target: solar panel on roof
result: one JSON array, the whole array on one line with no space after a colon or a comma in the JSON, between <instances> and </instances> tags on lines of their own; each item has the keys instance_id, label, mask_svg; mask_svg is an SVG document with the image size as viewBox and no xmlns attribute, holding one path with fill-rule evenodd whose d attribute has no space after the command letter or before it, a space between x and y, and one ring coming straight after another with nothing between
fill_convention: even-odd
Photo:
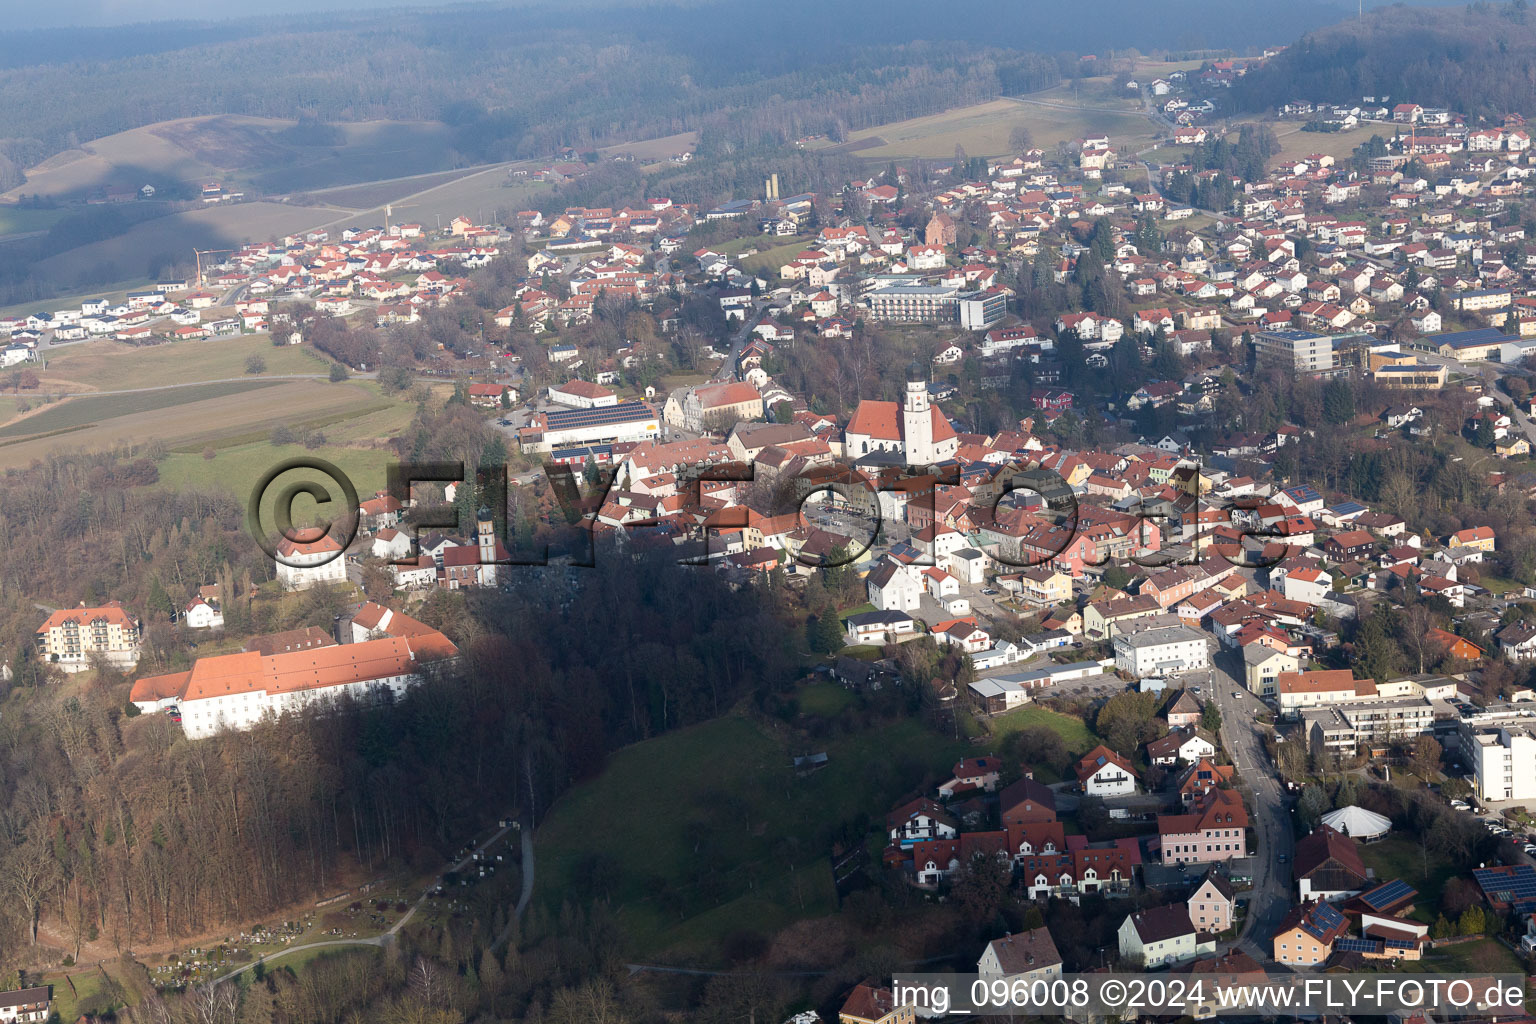
<instances>
[{"instance_id":1,"label":"solar panel on roof","mask_svg":"<svg viewBox=\"0 0 1536 1024\"><path fill-rule=\"evenodd\" d=\"M1401 880L1393 880L1365 893L1360 897L1363 902L1373 910L1378 910L1392 905L1416 894L1416 890Z\"/></svg>"},{"instance_id":2,"label":"solar panel on roof","mask_svg":"<svg viewBox=\"0 0 1536 1024\"><path fill-rule=\"evenodd\" d=\"M1385 944L1387 948L1398 949L1411 949L1417 945L1413 940L1397 939L1385 939Z\"/></svg>"},{"instance_id":3,"label":"solar panel on roof","mask_svg":"<svg viewBox=\"0 0 1536 1024\"><path fill-rule=\"evenodd\" d=\"M1376 940L1357 938L1341 938L1335 944L1335 950L1343 952L1374 952L1380 947Z\"/></svg>"}]
</instances>

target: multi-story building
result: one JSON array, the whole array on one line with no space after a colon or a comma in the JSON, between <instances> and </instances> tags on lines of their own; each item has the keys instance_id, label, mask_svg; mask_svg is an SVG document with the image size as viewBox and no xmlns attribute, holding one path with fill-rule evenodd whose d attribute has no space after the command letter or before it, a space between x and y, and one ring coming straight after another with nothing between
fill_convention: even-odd
<instances>
[{"instance_id":1,"label":"multi-story building","mask_svg":"<svg viewBox=\"0 0 1536 1024\"><path fill-rule=\"evenodd\" d=\"M285 589L291 591L305 590L322 583L344 583L346 579L344 551L338 540L328 534L313 541L299 542L285 537L277 544L276 577Z\"/></svg>"},{"instance_id":2,"label":"multi-story building","mask_svg":"<svg viewBox=\"0 0 1536 1024\"><path fill-rule=\"evenodd\" d=\"M140 652L140 623L126 612L117 601L98 607L81 607L53 612L37 630L35 636L40 658L70 674L90 669L92 657L100 657L115 668L130 669L137 664Z\"/></svg>"},{"instance_id":3,"label":"multi-story building","mask_svg":"<svg viewBox=\"0 0 1536 1024\"><path fill-rule=\"evenodd\" d=\"M1138 678L1203 669L1208 665L1208 650L1205 634L1181 625L1117 635L1114 639L1116 668Z\"/></svg>"},{"instance_id":4,"label":"multi-story building","mask_svg":"<svg viewBox=\"0 0 1536 1024\"><path fill-rule=\"evenodd\" d=\"M1246 834L1248 816L1240 795L1235 790L1219 789L1210 790L1198 800L1191 814L1158 815L1159 846L1162 863L1166 865L1221 862L1246 856Z\"/></svg>"},{"instance_id":5,"label":"multi-story building","mask_svg":"<svg viewBox=\"0 0 1536 1024\"><path fill-rule=\"evenodd\" d=\"M1536 718L1525 717L1521 722L1513 721L1497 725L1476 725L1466 722L1461 723L1458 732L1459 746L1473 777L1475 793L1484 800L1521 800L1536 799Z\"/></svg>"},{"instance_id":6,"label":"multi-story building","mask_svg":"<svg viewBox=\"0 0 1536 1024\"><path fill-rule=\"evenodd\" d=\"M1333 750L1352 753L1360 744L1387 743L1432 732L1435 725L1435 710L1430 701L1418 696L1399 697L1343 703L1330 707L1308 709L1301 714L1309 747L1319 753Z\"/></svg>"},{"instance_id":7,"label":"multi-story building","mask_svg":"<svg viewBox=\"0 0 1536 1024\"><path fill-rule=\"evenodd\" d=\"M958 286L950 284L932 284L917 282L903 282L876 289L865 297L873 320L904 322L946 322L959 320L962 291Z\"/></svg>"},{"instance_id":8,"label":"multi-story building","mask_svg":"<svg viewBox=\"0 0 1536 1024\"><path fill-rule=\"evenodd\" d=\"M179 718L189 739L199 739L225 731L249 729L268 716L297 712L326 701L347 698L370 701L386 694L395 699L426 677L430 665L457 657L457 647L437 630L412 630L408 635L380 637L347 644L332 644L281 651L267 656L256 650L197 659L191 671L139 678L133 685L129 700L144 713L166 711Z\"/></svg>"},{"instance_id":9,"label":"multi-story building","mask_svg":"<svg viewBox=\"0 0 1536 1024\"><path fill-rule=\"evenodd\" d=\"M1260 331L1252 338L1259 361L1284 367L1298 373L1315 373L1333 370L1334 364L1334 350L1332 337L1298 329Z\"/></svg>"}]
</instances>

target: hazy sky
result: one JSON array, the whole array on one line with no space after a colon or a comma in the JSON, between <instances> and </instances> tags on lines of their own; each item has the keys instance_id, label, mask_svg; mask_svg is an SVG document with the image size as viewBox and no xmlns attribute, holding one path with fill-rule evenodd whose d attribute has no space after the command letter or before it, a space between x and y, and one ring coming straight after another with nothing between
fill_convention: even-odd
<instances>
[{"instance_id":1,"label":"hazy sky","mask_svg":"<svg viewBox=\"0 0 1536 1024\"><path fill-rule=\"evenodd\" d=\"M390 7L419 7L442 6L464 0L267 0L255 6L247 0L49 0L45 3L32 0L0 0L0 10L5 10L5 28L22 29L85 26L95 27L175 19L216 20L295 12L343 12ZM1231 0L1235 3L1284 8L1289 0ZM596 0L597 2L634 7L649 0ZM1322 0L1353 11L1356 0ZM1060 0L1017 0L1022 7L1037 3L1055 4ZM1367 8L1383 5L1395 0L1364 0ZM1080 6L1091 14L1092 0L1077 0ZM1411 3L1446 3L1454 0L1407 0ZM771 16L771 7L758 9L764 16ZM530 0L543 6L551 0Z\"/></svg>"},{"instance_id":2,"label":"hazy sky","mask_svg":"<svg viewBox=\"0 0 1536 1024\"><path fill-rule=\"evenodd\" d=\"M114 25L140 22L181 19L205 20L250 17L254 14L327 11L350 11L397 6L438 6L455 0L268 0L255 6L245 0L50 0L46 4L20 0L0 0L0 9L10 8L5 15L6 27L16 29Z\"/></svg>"}]
</instances>

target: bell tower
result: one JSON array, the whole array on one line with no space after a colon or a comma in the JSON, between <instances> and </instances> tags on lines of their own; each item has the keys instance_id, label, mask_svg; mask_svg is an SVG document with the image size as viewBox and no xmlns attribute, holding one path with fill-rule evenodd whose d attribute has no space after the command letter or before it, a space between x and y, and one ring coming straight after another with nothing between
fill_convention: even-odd
<instances>
[{"instance_id":1,"label":"bell tower","mask_svg":"<svg viewBox=\"0 0 1536 1024\"><path fill-rule=\"evenodd\" d=\"M937 461L934 450L932 422L927 385L924 380L908 380L903 407L903 436L905 460L909 466L925 466Z\"/></svg>"}]
</instances>

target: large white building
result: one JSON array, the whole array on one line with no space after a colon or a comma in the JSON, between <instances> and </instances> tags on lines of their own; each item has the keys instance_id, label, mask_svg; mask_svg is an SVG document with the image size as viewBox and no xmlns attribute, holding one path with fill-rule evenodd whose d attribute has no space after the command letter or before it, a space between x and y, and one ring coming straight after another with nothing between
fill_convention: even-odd
<instances>
[{"instance_id":1,"label":"large white building","mask_svg":"<svg viewBox=\"0 0 1536 1024\"><path fill-rule=\"evenodd\" d=\"M287 591L305 590L321 583L345 583L345 558L341 544L333 537L326 535L313 542L296 542L286 537L277 544L276 577Z\"/></svg>"},{"instance_id":2,"label":"large white building","mask_svg":"<svg viewBox=\"0 0 1536 1024\"><path fill-rule=\"evenodd\" d=\"M958 449L958 437L948 420L938 408L932 406L926 383L920 379L907 382L904 402L861 401L845 432L844 452L853 460L883 453L898 456L909 466L926 466L953 459Z\"/></svg>"},{"instance_id":3,"label":"large white building","mask_svg":"<svg viewBox=\"0 0 1536 1024\"><path fill-rule=\"evenodd\" d=\"M431 630L406 636L384 636L357 642L286 650L266 656L255 650L198 659L190 671L142 678L134 682L129 699L141 712L176 711L188 738L199 739L229 730L248 730L269 714L281 715L345 696L358 699L396 698L425 677L426 664L453 658L458 650L443 634Z\"/></svg>"},{"instance_id":4,"label":"large white building","mask_svg":"<svg viewBox=\"0 0 1536 1024\"><path fill-rule=\"evenodd\" d=\"M1173 674L1202 669L1208 666L1208 650L1205 634L1185 626L1170 626L1116 635L1114 642L1116 668L1139 678L1157 675Z\"/></svg>"},{"instance_id":5,"label":"large white building","mask_svg":"<svg viewBox=\"0 0 1536 1024\"><path fill-rule=\"evenodd\" d=\"M1460 745L1474 780L1474 790L1484 800L1536 800L1536 718L1527 718L1522 722L1513 721L1493 726L1470 726L1464 723L1461 728Z\"/></svg>"}]
</instances>

